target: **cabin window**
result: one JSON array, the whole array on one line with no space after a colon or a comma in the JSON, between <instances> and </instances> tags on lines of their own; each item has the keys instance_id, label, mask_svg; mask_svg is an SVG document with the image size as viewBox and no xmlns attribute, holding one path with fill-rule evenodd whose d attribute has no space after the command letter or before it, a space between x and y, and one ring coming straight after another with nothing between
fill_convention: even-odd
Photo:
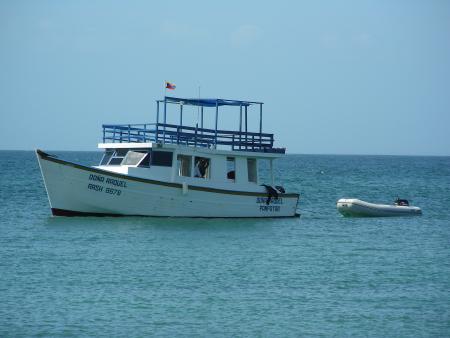
<instances>
[{"instance_id":1,"label":"cabin window","mask_svg":"<svg viewBox=\"0 0 450 338\"><path fill-rule=\"evenodd\" d=\"M107 165L109 161L114 153L114 151L112 150L106 150L104 154L100 163L100 165Z\"/></svg>"},{"instance_id":2,"label":"cabin window","mask_svg":"<svg viewBox=\"0 0 450 338\"><path fill-rule=\"evenodd\" d=\"M139 164L138 167L142 167L149 168L150 166L150 160L151 154L152 153L148 152L143 159Z\"/></svg>"},{"instance_id":3,"label":"cabin window","mask_svg":"<svg viewBox=\"0 0 450 338\"><path fill-rule=\"evenodd\" d=\"M145 152L133 151L128 151L127 155L126 155L121 164L124 165L137 165L143 158L146 154Z\"/></svg>"},{"instance_id":4,"label":"cabin window","mask_svg":"<svg viewBox=\"0 0 450 338\"><path fill-rule=\"evenodd\" d=\"M108 165L120 165L123 160L123 158L121 157L114 157L109 161Z\"/></svg>"},{"instance_id":5,"label":"cabin window","mask_svg":"<svg viewBox=\"0 0 450 338\"><path fill-rule=\"evenodd\" d=\"M210 178L210 160L209 158L201 157L195 157L194 164L195 162L194 171L194 177L207 179Z\"/></svg>"},{"instance_id":6,"label":"cabin window","mask_svg":"<svg viewBox=\"0 0 450 338\"><path fill-rule=\"evenodd\" d=\"M108 164L109 165L120 165L128 151L128 149L115 149L114 153L111 158Z\"/></svg>"},{"instance_id":7,"label":"cabin window","mask_svg":"<svg viewBox=\"0 0 450 338\"><path fill-rule=\"evenodd\" d=\"M173 154L172 152L158 151L152 151L151 156L151 165L171 167L172 165L172 160Z\"/></svg>"},{"instance_id":8,"label":"cabin window","mask_svg":"<svg viewBox=\"0 0 450 338\"><path fill-rule=\"evenodd\" d=\"M234 182L235 181L236 171L235 172L236 167L235 162L235 158L233 157L227 157L227 179Z\"/></svg>"},{"instance_id":9,"label":"cabin window","mask_svg":"<svg viewBox=\"0 0 450 338\"><path fill-rule=\"evenodd\" d=\"M120 165L123 160L123 158L121 157L113 157L108 164L109 165Z\"/></svg>"},{"instance_id":10,"label":"cabin window","mask_svg":"<svg viewBox=\"0 0 450 338\"><path fill-rule=\"evenodd\" d=\"M130 149L116 149L116 152L114 156L117 157L125 157L129 150Z\"/></svg>"},{"instance_id":11,"label":"cabin window","mask_svg":"<svg viewBox=\"0 0 450 338\"><path fill-rule=\"evenodd\" d=\"M178 155L177 157L178 175L181 176L190 177L191 175L192 157L191 156L183 155Z\"/></svg>"},{"instance_id":12,"label":"cabin window","mask_svg":"<svg viewBox=\"0 0 450 338\"><path fill-rule=\"evenodd\" d=\"M253 183L257 183L257 170L256 159L247 159L248 178L248 181Z\"/></svg>"}]
</instances>

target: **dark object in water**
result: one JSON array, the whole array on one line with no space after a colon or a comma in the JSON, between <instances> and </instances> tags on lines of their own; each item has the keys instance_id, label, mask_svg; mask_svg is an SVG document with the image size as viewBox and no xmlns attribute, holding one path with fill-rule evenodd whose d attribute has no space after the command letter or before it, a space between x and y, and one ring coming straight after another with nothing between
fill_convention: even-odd
<instances>
[{"instance_id":1,"label":"dark object in water","mask_svg":"<svg viewBox=\"0 0 450 338\"><path fill-rule=\"evenodd\" d=\"M409 201L405 199L403 199L397 198L394 203L395 205L400 206L409 206Z\"/></svg>"}]
</instances>

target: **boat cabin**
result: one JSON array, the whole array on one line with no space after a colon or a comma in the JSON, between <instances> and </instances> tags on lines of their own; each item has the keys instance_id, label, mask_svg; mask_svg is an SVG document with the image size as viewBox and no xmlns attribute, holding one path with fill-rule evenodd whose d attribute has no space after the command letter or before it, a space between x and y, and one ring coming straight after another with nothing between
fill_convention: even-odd
<instances>
[{"instance_id":1,"label":"boat cabin","mask_svg":"<svg viewBox=\"0 0 450 338\"><path fill-rule=\"evenodd\" d=\"M240 189L253 190L262 183L258 168L265 159L268 163L270 185L274 185L273 166L273 159L284 156L285 148L275 148L273 134L262 133L262 102L257 102L217 99L185 99L165 96L164 100L156 100L156 123L148 124L103 125L103 142L99 144L99 148L105 151L98 168L109 171L155 180L236 190ZM231 106L239 109L239 130L223 130L218 128L219 108L223 106ZM195 126L185 125L183 119L184 110L187 105L197 107L198 117ZM250 132L248 126L248 115L251 107L259 107L259 131ZM211 108L215 111L214 128L204 128L204 108ZM178 108L179 124L167 124L169 106Z\"/></svg>"}]
</instances>

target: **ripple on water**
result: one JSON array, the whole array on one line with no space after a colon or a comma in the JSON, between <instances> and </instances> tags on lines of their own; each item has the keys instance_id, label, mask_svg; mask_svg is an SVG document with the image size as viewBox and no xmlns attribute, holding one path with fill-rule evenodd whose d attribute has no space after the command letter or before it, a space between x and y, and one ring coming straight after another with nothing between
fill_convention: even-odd
<instances>
[{"instance_id":1,"label":"ripple on water","mask_svg":"<svg viewBox=\"0 0 450 338\"><path fill-rule=\"evenodd\" d=\"M286 189L301 193L300 218L259 220L241 219L99 218L52 218L36 161L33 152L2 152L0 178L0 336L57 336L119 335L264 336L336 335L341 336L446 336L450 330L449 296L450 272L449 230L450 218L446 208L450 201L450 158L363 156L289 156L278 163L276 169ZM409 218L357 219L340 217L335 208L336 199L347 196L378 202L389 202L398 196L412 200L425 211L422 217ZM58 155L85 163L96 163L99 153L67 152Z\"/></svg>"}]
</instances>

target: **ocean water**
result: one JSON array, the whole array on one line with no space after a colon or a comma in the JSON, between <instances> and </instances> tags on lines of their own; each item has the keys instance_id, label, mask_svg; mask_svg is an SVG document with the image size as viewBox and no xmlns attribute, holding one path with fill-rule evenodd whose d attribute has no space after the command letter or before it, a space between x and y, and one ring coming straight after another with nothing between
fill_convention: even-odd
<instances>
[{"instance_id":1,"label":"ocean water","mask_svg":"<svg viewBox=\"0 0 450 338\"><path fill-rule=\"evenodd\" d=\"M332 156L292 155L279 161L275 170L287 190L301 193L300 218L227 220L223 219L118 218L51 218L48 202L34 152L1 152L0 157L0 337L23 336L65 336L260 337L340 336L403 337L450 337L450 157ZM423 216L410 218L344 218L337 213L334 202L341 197L356 197L375 202L390 202L398 196L408 199L423 209ZM86 164L97 164L101 155L96 152L59 152L60 157Z\"/></svg>"}]
</instances>

